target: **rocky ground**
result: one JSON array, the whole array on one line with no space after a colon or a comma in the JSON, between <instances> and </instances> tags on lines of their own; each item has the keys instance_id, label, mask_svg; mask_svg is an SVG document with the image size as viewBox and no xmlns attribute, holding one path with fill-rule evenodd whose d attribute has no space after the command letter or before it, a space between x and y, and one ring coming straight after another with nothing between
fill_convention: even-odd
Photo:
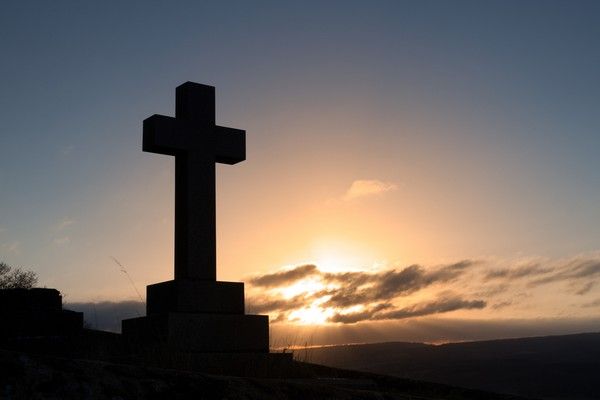
<instances>
[{"instance_id":1,"label":"rocky ground","mask_svg":"<svg viewBox=\"0 0 600 400\"><path fill-rule=\"evenodd\" d=\"M290 379L249 378L222 376L96 361L27 354L22 352L0 350L0 399L106 399L114 400L137 399L287 399L456 399L520 399L516 397L463 389L443 385L324 367L310 364L298 363L299 367L311 373L314 377Z\"/></svg>"}]
</instances>

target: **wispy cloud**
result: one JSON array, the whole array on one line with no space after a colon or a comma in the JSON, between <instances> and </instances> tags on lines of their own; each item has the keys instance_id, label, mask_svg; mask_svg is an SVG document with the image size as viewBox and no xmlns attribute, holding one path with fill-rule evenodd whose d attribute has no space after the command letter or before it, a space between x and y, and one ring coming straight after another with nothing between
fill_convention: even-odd
<instances>
[{"instance_id":1,"label":"wispy cloud","mask_svg":"<svg viewBox=\"0 0 600 400\"><path fill-rule=\"evenodd\" d=\"M313 274L318 273L317 266L308 264L296 267L292 269L286 270L251 278L250 283L255 286L268 287L279 286L287 284L294 281L302 279Z\"/></svg>"},{"instance_id":2,"label":"wispy cloud","mask_svg":"<svg viewBox=\"0 0 600 400\"><path fill-rule=\"evenodd\" d=\"M535 286L560 281L567 281L572 282L584 279L586 280L600 277L600 258L574 258L576 259L567 260L561 263L556 264L552 269L552 273L538 278L531 281L530 285Z\"/></svg>"},{"instance_id":3,"label":"wispy cloud","mask_svg":"<svg viewBox=\"0 0 600 400\"><path fill-rule=\"evenodd\" d=\"M511 306L513 303L513 301L511 300L506 300L508 301L504 301L497 303L493 304L491 307L492 309L497 310L507 307Z\"/></svg>"},{"instance_id":4,"label":"wispy cloud","mask_svg":"<svg viewBox=\"0 0 600 400\"><path fill-rule=\"evenodd\" d=\"M60 147L59 152L61 156L66 157L70 155L73 151L75 148L75 146L73 145L67 145Z\"/></svg>"},{"instance_id":5,"label":"wispy cloud","mask_svg":"<svg viewBox=\"0 0 600 400\"><path fill-rule=\"evenodd\" d=\"M431 315L445 313L458 310L481 309L486 307L486 302L481 300L467 300L455 295L450 295L447 297L441 297L434 300L416 304L407 307L389 310L392 306L388 303L381 304L374 307L365 312L351 313L343 314L339 313L335 315L330 319L332 322L353 323L364 321L397 320Z\"/></svg>"},{"instance_id":6,"label":"wispy cloud","mask_svg":"<svg viewBox=\"0 0 600 400\"><path fill-rule=\"evenodd\" d=\"M9 241L11 242L4 243L0 246L4 252L16 254L20 254L21 250L21 243L18 241Z\"/></svg>"},{"instance_id":7,"label":"wispy cloud","mask_svg":"<svg viewBox=\"0 0 600 400\"><path fill-rule=\"evenodd\" d=\"M395 190L399 187L394 183L390 182L386 182L378 180L355 180L348 189L344 195L342 200L349 201L363 197L369 196L380 195Z\"/></svg>"},{"instance_id":8,"label":"wispy cloud","mask_svg":"<svg viewBox=\"0 0 600 400\"><path fill-rule=\"evenodd\" d=\"M587 308L591 308L600 307L600 298L594 300L590 302L588 302L583 304L582 307Z\"/></svg>"},{"instance_id":9,"label":"wispy cloud","mask_svg":"<svg viewBox=\"0 0 600 400\"><path fill-rule=\"evenodd\" d=\"M308 295L298 295L291 298L285 298L278 296L262 296L250 298L247 307L247 311L252 314L257 313L286 312L301 308L311 303L312 296Z\"/></svg>"},{"instance_id":10,"label":"wispy cloud","mask_svg":"<svg viewBox=\"0 0 600 400\"><path fill-rule=\"evenodd\" d=\"M76 223L76 221L70 218L64 218L64 219L60 221L55 225L55 229L58 231L61 231L72 225Z\"/></svg>"},{"instance_id":11,"label":"wispy cloud","mask_svg":"<svg viewBox=\"0 0 600 400\"><path fill-rule=\"evenodd\" d=\"M580 256L567 259L553 261L545 260L532 262L522 265L518 264L513 266L492 269L485 273L482 279L485 283L492 282L501 282L504 284L514 283L520 281L525 282L528 288L532 288L555 283L562 283L566 284L570 291L578 295L584 295L590 292L596 285L598 279L600 279L600 256L596 255L590 256Z\"/></svg>"},{"instance_id":12,"label":"wispy cloud","mask_svg":"<svg viewBox=\"0 0 600 400\"><path fill-rule=\"evenodd\" d=\"M548 267L544 267L537 263L529 263L529 264L517 266L512 268L508 268L496 269L492 270L485 274L486 280L499 279L512 280L534 276L538 276L550 273L553 271L553 268Z\"/></svg>"},{"instance_id":13,"label":"wispy cloud","mask_svg":"<svg viewBox=\"0 0 600 400\"><path fill-rule=\"evenodd\" d=\"M69 236L66 236L62 237L54 238L53 243L57 246L65 246L69 244L70 242L70 238Z\"/></svg>"}]
</instances>

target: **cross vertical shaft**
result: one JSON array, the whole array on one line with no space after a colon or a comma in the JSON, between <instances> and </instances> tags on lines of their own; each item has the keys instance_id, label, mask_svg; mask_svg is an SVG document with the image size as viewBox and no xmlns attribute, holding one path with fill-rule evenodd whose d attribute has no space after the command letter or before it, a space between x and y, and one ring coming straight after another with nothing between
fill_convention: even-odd
<instances>
[{"instance_id":1,"label":"cross vertical shaft","mask_svg":"<svg viewBox=\"0 0 600 400\"><path fill-rule=\"evenodd\" d=\"M175 279L192 279L216 280L216 220L215 157L208 149L214 146L204 146L194 151L176 156L175 175L175 263ZM215 87L195 84L184 84L176 88L176 119L191 122L207 132L215 126ZM200 133L205 135L206 144L210 144L212 134Z\"/></svg>"},{"instance_id":2,"label":"cross vertical shaft","mask_svg":"<svg viewBox=\"0 0 600 400\"><path fill-rule=\"evenodd\" d=\"M175 184L178 189L175 194L175 279L184 279L188 278L208 280L216 280L216 245L215 166L214 161L208 161L194 154L187 154L176 157L175 168ZM188 211L195 208L195 212ZM190 171L199 171L194 173Z\"/></svg>"}]
</instances>

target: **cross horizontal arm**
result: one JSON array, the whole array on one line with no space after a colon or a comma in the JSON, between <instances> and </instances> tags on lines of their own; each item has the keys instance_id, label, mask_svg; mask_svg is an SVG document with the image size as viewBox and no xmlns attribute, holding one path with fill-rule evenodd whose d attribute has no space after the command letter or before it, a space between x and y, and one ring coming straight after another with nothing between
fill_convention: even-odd
<instances>
[{"instance_id":1,"label":"cross horizontal arm","mask_svg":"<svg viewBox=\"0 0 600 400\"><path fill-rule=\"evenodd\" d=\"M188 129L185 122L176 119L172 117L164 116L155 114L143 121L143 151L168 155L175 155L178 150L185 150L189 148L189 140L184 132Z\"/></svg>"},{"instance_id":2,"label":"cross horizontal arm","mask_svg":"<svg viewBox=\"0 0 600 400\"><path fill-rule=\"evenodd\" d=\"M232 165L245 160L246 158L246 136L244 130L215 126L215 158L216 162Z\"/></svg>"}]
</instances>

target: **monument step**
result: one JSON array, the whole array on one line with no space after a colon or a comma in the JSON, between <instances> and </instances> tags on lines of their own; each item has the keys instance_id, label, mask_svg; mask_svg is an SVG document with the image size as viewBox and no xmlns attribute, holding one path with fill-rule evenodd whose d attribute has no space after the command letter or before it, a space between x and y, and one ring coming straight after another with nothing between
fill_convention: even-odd
<instances>
[{"instance_id":1,"label":"monument step","mask_svg":"<svg viewBox=\"0 0 600 400\"><path fill-rule=\"evenodd\" d=\"M173 351L166 349L154 349L140 354L129 362L140 362L147 366L190 371L194 371L219 375L279 378L306 377L306 373L294 362L292 353L200 353Z\"/></svg>"},{"instance_id":2,"label":"monument step","mask_svg":"<svg viewBox=\"0 0 600 400\"><path fill-rule=\"evenodd\" d=\"M229 352L240 353L244 352L269 353L269 333L268 316L256 315L212 314L182 313L165 313L130 319L122 320L122 334L129 345L136 347L150 347L165 346L171 350L214 353L219 352Z\"/></svg>"},{"instance_id":3,"label":"monument step","mask_svg":"<svg viewBox=\"0 0 600 400\"><path fill-rule=\"evenodd\" d=\"M147 286L147 315L163 314L171 312L188 313L243 314L244 314L244 284L236 282L225 282L184 279L178 279L154 284Z\"/></svg>"}]
</instances>

